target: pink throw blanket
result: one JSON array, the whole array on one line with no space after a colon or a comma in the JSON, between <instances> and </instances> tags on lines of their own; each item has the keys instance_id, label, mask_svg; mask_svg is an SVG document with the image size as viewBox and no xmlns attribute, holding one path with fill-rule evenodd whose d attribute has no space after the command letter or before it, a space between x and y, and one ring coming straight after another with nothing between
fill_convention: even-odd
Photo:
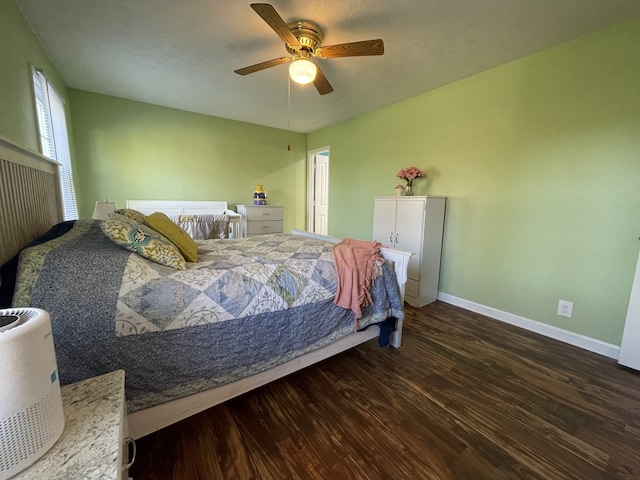
<instances>
[{"instance_id":1,"label":"pink throw blanket","mask_svg":"<svg viewBox=\"0 0 640 480\"><path fill-rule=\"evenodd\" d=\"M369 289L380 273L380 268L385 260L380 253L381 244L377 242L362 241L346 238L332 248L338 277L338 286L334 302L337 306L352 309L356 320L362 317L361 307L366 306L372 301Z\"/></svg>"}]
</instances>

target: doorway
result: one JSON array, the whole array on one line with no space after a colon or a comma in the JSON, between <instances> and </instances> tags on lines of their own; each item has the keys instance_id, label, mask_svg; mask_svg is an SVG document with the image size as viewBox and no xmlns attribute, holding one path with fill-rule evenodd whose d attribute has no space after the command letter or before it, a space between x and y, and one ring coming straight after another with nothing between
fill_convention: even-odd
<instances>
[{"instance_id":1,"label":"doorway","mask_svg":"<svg viewBox=\"0 0 640 480\"><path fill-rule=\"evenodd\" d=\"M328 235L328 214L329 192L329 147L322 148L308 151L307 180L308 184L307 213L307 230L316 233L324 235Z\"/></svg>"}]
</instances>

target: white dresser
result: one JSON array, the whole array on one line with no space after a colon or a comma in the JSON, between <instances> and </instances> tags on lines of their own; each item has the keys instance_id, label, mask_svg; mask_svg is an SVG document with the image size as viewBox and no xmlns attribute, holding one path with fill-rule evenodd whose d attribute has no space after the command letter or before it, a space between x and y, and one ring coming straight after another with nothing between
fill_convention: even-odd
<instances>
[{"instance_id":1,"label":"white dresser","mask_svg":"<svg viewBox=\"0 0 640 480\"><path fill-rule=\"evenodd\" d=\"M66 479L99 480L128 478L127 470L130 465L126 465L128 454L125 394L124 387L124 370L118 370L113 372L61 387L65 422L65 427L61 436L51 449L29 467L16 475L12 480L50 480Z\"/></svg>"},{"instance_id":2,"label":"white dresser","mask_svg":"<svg viewBox=\"0 0 640 480\"><path fill-rule=\"evenodd\" d=\"M242 230L245 236L251 236L263 234L284 233L284 206L262 205L236 205L237 213L242 216Z\"/></svg>"},{"instance_id":3,"label":"white dresser","mask_svg":"<svg viewBox=\"0 0 640 480\"><path fill-rule=\"evenodd\" d=\"M409 251L413 253L409 261L407 282L405 286L405 301L413 306L420 307L436 300L438 292L446 197L422 196L382 196L374 198L373 239L386 246Z\"/></svg>"}]
</instances>

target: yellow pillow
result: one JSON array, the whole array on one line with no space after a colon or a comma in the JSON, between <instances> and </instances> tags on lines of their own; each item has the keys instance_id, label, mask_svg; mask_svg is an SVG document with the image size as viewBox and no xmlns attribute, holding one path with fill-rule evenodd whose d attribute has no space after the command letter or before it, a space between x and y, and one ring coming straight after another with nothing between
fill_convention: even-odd
<instances>
[{"instance_id":1,"label":"yellow pillow","mask_svg":"<svg viewBox=\"0 0 640 480\"><path fill-rule=\"evenodd\" d=\"M156 212L145 217L145 224L162 235L174 244L182 254L187 261L192 262L197 262L198 248L196 242L190 237L188 233L175 223L171 219L161 212Z\"/></svg>"}]
</instances>

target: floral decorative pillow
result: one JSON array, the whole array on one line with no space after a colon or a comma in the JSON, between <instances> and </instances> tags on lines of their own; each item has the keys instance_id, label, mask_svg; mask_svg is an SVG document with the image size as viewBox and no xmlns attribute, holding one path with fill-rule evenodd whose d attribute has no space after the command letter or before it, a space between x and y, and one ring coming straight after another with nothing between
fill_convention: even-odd
<instances>
[{"instance_id":1,"label":"floral decorative pillow","mask_svg":"<svg viewBox=\"0 0 640 480\"><path fill-rule=\"evenodd\" d=\"M102 222L100 227L106 236L118 245L128 250L138 254L154 262L180 270L186 269L186 261L174 244L153 230L133 220L120 218L111 218Z\"/></svg>"},{"instance_id":2,"label":"floral decorative pillow","mask_svg":"<svg viewBox=\"0 0 640 480\"><path fill-rule=\"evenodd\" d=\"M133 220L139 223L144 223L145 219L145 215L140 212L136 210L124 208L122 209L116 209L114 213L125 217Z\"/></svg>"}]
</instances>

